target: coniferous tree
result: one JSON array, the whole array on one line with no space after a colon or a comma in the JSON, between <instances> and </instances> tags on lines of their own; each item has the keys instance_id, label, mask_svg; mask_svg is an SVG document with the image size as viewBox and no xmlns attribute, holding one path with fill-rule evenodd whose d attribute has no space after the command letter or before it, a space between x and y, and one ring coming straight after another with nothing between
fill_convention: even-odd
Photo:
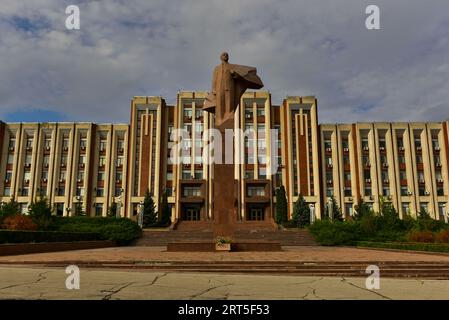
<instances>
[{"instance_id":1,"label":"coniferous tree","mask_svg":"<svg viewBox=\"0 0 449 320\"><path fill-rule=\"evenodd\" d=\"M306 226L310 224L310 209L303 196L300 194L297 201L294 203L292 219L294 225L301 228Z\"/></svg>"},{"instance_id":2,"label":"coniferous tree","mask_svg":"<svg viewBox=\"0 0 449 320\"><path fill-rule=\"evenodd\" d=\"M153 225L156 223L157 219L156 207L152 197L148 189L145 194L144 202L143 207L144 205L143 212L143 227L148 227Z\"/></svg>"},{"instance_id":3,"label":"coniferous tree","mask_svg":"<svg viewBox=\"0 0 449 320\"><path fill-rule=\"evenodd\" d=\"M116 217L118 206L117 208L117 204L114 200L108 210L107 215L109 217Z\"/></svg>"},{"instance_id":4,"label":"coniferous tree","mask_svg":"<svg viewBox=\"0 0 449 320\"><path fill-rule=\"evenodd\" d=\"M331 219L331 205L332 207L332 216L334 221L343 221L343 218L342 211L337 202L334 196L332 195L330 198L330 199L329 203L326 204L325 213L325 218L327 219Z\"/></svg>"},{"instance_id":5,"label":"coniferous tree","mask_svg":"<svg viewBox=\"0 0 449 320\"><path fill-rule=\"evenodd\" d=\"M277 224L285 224L288 220L288 212L286 195L284 186L280 186L276 191L276 212L275 219Z\"/></svg>"},{"instance_id":6,"label":"coniferous tree","mask_svg":"<svg viewBox=\"0 0 449 320\"><path fill-rule=\"evenodd\" d=\"M170 225L171 221L171 213L170 208L168 204L168 201L167 192L164 192L162 196L161 207L161 214L159 218L160 222L163 226L167 226Z\"/></svg>"}]
</instances>

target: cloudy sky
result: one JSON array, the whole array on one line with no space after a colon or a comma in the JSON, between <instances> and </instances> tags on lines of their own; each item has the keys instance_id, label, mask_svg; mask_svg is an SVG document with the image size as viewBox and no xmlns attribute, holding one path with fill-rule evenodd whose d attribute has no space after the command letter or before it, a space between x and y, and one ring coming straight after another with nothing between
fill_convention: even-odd
<instances>
[{"instance_id":1,"label":"cloudy sky","mask_svg":"<svg viewBox=\"0 0 449 320\"><path fill-rule=\"evenodd\" d=\"M212 68L219 62L219 53L228 50L231 62L257 67L266 89L271 91L274 104L280 103L285 95L316 95L319 102L319 122L382 121L440 121L449 118L449 0L289 0L279 1L257 0L126 0L70 1L54 0L0 0L0 119L8 121L66 121L129 122L129 101L133 95L163 95L169 103L174 103L178 90L209 90ZM71 4L79 5L81 13L81 30L70 31L65 28L65 7ZM365 29L365 8L370 4L379 5L381 12L381 30L375 31Z\"/></svg>"}]
</instances>

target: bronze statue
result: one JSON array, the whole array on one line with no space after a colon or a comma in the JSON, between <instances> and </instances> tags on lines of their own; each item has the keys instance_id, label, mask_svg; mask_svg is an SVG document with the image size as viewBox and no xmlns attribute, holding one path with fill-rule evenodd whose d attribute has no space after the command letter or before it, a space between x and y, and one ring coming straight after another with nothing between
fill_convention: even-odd
<instances>
[{"instance_id":1,"label":"bronze statue","mask_svg":"<svg viewBox=\"0 0 449 320\"><path fill-rule=\"evenodd\" d=\"M229 54L225 52L220 55L222 63L215 68L213 74L212 87L212 91L206 98L203 109L207 111L215 114L215 128L221 132L222 146L225 146L225 130L234 128L234 113L240 102L241 97L247 89L259 89L263 87L263 83L257 75L256 68L232 64L228 64ZM221 161L213 164L213 207L214 233L215 237L221 236L233 238L236 222L240 215L237 211L236 199L238 190L237 182L234 178L234 164L228 164Z\"/></svg>"},{"instance_id":2,"label":"bronze statue","mask_svg":"<svg viewBox=\"0 0 449 320\"><path fill-rule=\"evenodd\" d=\"M222 63L215 68L213 74L212 87L212 91L207 97L203 109L207 111L215 114L215 126L218 127L222 126L227 120L229 124L225 127L233 128L233 121L231 124L229 120L234 119L234 112L240 102L241 97L247 89L259 89L263 87L261 79L257 76L257 72L256 68L228 63L229 57L228 52L221 53L221 59Z\"/></svg>"}]
</instances>

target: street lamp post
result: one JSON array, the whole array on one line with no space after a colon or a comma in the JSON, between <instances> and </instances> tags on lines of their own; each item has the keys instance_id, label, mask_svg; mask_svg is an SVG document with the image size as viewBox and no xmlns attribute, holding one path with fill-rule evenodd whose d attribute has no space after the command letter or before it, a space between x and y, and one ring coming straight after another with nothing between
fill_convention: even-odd
<instances>
[{"instance_id":1,"label":"street lamp post","mask_svg":"<svg viewBox=\"0 0 449 320\"><path fill-rule=\"evenodd\" d=\"M310 204L309 206L310 214L310 222L312 225L315 221L315 208L314 204Z\"/></svg>"},{"instance_id":2,"label":"street lamp post","mask_svg":"<svg viewBox=\"0 0 449 320\"><path fill-rule=\"evenodd\" d=\"M142 201L140 201L139 206L138 220L138 224L142 229L143 227L143 216L144 206L144 202Z\"/></svg>"},{"instance_id":3,"label":"street lamp post","mask_svg":"<svg viewBox=\"0 0 449 320\"><path fill-rule=\"evenodd\" d=\"M121 218L122 199L123 197L123 189L121 189L120 192L120 196L118 198L117 208L116 213L116 217L117 219Z\"/></svg>"}]
</instances>

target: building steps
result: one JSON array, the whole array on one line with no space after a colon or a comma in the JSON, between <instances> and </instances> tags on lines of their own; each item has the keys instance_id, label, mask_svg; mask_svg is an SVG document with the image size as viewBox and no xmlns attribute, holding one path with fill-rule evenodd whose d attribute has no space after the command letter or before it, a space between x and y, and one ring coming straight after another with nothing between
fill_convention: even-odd
<instances>
[{"instance_id":1,"label":"building steps","mask_svg":"<svg viewBox=\"0 0 449 320\"><path fill-rule=\"evenodd\" d=\"M449 263L419 262L397 262L393 261L383 262L370 261L362 262L347 262L343 261L339 262L324 261L316 262L282 261L147 261L131 262L127 261L119 262L89 262L77 261L75 264L81 267L98 268L105 268L128 269L170 272L190 272L199 273L203 272L222 273L244 273L267 274L277 274L301 276L314 276L367 277L366 268L370 265L375 265L379 266L381 277L398 278L418 278L449 279ZM54 266L65 265L64 262L55 262L45 264L48 266ZM42 262L33 262L36 264Z\"/></svg>"},{"instance_id":2,"label":"building steps","mask_svg":"<svg viewBox=\"0 0 449 320\"><path fill-rule=\"evenodd\" d=\"M235 240L254 240L273 241L280 242L282 246L315 246L317 244L307 230L260 230L244 229L235 231ZM213 237L212 227L208 229L200 228L196 230L185 230L184 228L167 231L162 231L144 230L141 238L137 241L135 245L140 246L166 246L169 242L186 241L213 240L214 236Z\"/></svg>"}]
</instances>

